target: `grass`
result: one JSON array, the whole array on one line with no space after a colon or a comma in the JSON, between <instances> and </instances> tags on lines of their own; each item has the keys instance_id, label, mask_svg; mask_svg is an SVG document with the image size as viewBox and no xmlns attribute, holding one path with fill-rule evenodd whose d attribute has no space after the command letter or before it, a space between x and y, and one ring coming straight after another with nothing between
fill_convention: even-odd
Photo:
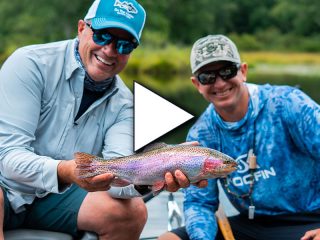
<instances>
[{"instance_id":1,"label":"grass","mask_svg":"<svg viewBox=\"0 0 320 240\"><path fill-rule=\"evenodd\" d=\"M243 61L250 63L256 64L260 64L265 63L273 65L296 65L294 64L301 65L320 65L320 53L290 53L270 52L244 52L241 56Z\"/></svg>"},{"instance_id":2,"label":"grass","mask_svg":"<svg viewBox=\"0 0 320 240\"><path fill-rule=\"evenodd\" d=\"M190 53L190 47L182 47L170 45L164 48L146 48L140 47L133 53L129 62L126 72L130 74L145 74L158 76L159 78L167 76L169 74L190 74L190 67L189 63ZM250 66L254 66L263 64L283 66L286 65L305 65L320 67L320 53L299 53L267 52L241 52L242 61L249 63Z\"/></svg>"}]
</instances>

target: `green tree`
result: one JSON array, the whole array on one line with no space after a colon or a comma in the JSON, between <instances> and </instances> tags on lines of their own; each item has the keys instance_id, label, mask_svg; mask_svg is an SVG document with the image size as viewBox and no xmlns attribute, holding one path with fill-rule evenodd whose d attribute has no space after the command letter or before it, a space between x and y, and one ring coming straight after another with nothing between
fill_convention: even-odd
<instances>
[{"instance_id":1,"label":"green tree","mask_svg":"<svg viewBox=\"0 0 320 240\"><path fill-rule=\"evenodd\" d=\"M278 0L276 4L272 7L271 13L273 20L276 24L277 28L281 30L281 32L285 33L289 33L298 35L307 36L318 35L320 30L320 15L319 17L320 2L317 0L296 0L293 5L293 2L289 0Z\"/></svg>"}]
</instances>

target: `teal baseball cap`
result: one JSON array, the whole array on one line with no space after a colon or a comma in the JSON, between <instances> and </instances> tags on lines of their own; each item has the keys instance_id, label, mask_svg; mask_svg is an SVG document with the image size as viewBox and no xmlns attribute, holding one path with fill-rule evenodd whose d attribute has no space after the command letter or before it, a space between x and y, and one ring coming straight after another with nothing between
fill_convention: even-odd
<instances>
[{"instance_id":1,"label":"teal baseball cap","mask_svg":"<svg viewBox=\"0 0 320 240\"><path fill-rule=\"evenodd\" d=\"M139 44L146 17L146 13L143 7L135 0L95 0L89 9L84 19L86 21L90 20L92 28L96 30L110 28L119 28L124 30L130 33L136 40Z\"/></svg>"}]
</instances>

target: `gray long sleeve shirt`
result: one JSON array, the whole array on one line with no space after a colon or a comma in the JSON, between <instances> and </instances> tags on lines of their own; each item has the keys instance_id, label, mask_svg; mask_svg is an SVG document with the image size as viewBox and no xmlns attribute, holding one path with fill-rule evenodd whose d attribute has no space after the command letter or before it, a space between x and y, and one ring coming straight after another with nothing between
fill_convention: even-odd
<instances>
[{"instance_id":1,"label":"gray long sleeve shirt","mask_svg":"<svg viewBox=\"0 0 320 240\"><path fill-rule=\"evenodd\" d=\"M97 101L93 103L81 117L75 121L75 117L79 108L82 97L85 72L78 64L74 55L74 49L75 39L53 43L29 46L18 49L9 57L0 70L0 184L8 190L8 197L14 210L19 212L24 210L23 204L31 203L36 197L42 197L50 193L61 193L67 189L59 188L57 173L57 166L61 160L73 159L74 152L80 151L102 156L107 159L132 154L133 128L133 111L132 95L118 75L114 88ZM132 186L126 188L111 191L114 195L122 197L139 196Z\"/></svg>"}]
</instances>

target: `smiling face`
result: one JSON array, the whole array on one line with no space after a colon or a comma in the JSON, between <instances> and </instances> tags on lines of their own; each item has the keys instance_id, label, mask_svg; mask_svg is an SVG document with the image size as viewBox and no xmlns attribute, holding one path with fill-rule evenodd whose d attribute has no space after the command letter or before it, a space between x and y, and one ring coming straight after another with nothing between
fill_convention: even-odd
<instances>
[{"instance_id":1,"label":"smiling face","mask_svg":"<svg viewBox=\"0 0 320 240\"><path fill-rule=\"evenodd\" d=\"M202 85L198 80L197 77L199 73L212 71L217 70L223 67L229 63L223 62L216 62L207 65L198 70L195 76L191 77L192 82L194 85L203 96L206 100L214 104L216 110L222 118L226 121L237 121L241 119L245 114L247 110L248 103L249 97L247 87L243 84L246 80L247 71L248 67L246 63L242 63L239 70L238 69L237 75L227 80L223 80L219 75L215 82L211 84Z\"/></svg>"},{"instance_id":2,"label":"smiling face","mask_svg":"<svg viewBox=\"0 0 320 240\"><path fill-rule=\"evenodd\" d=\"M78 21L78 23L79 52L82 62L85 67L87 72L92 79L96 81L102 81L106 79L114 76L122 71L125 67L131 54L119 54L116 49L116 45L114 41L108 45L102 46L95 44L92 37L93 33L91 29L87 26L83 20ZM114 36L118 37L122 39L130 39L132 38L130 34L122 29L111 28L107 30Z\"/></svg>"}]
</instances>

